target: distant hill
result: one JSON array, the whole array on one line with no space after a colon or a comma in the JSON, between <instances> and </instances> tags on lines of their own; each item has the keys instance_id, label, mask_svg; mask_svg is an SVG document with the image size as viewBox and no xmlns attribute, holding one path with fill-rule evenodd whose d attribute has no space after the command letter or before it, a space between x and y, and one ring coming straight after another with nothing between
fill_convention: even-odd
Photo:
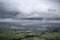
<instances>
[{"instance_id":1,"label":"distant hill","mask_svg":"<svg viewBox=\"0 0 60 40\"><path fill-rule=\"evenodd\" d=\"M0 27L11 27L22 28L26 28L37 27L45 27L56 26L60 26L60 23L47 23L41 24L41 23L29 24L27 22L27 25L21 22L0 22Z\"/></svg>"},{"instance_id":2,"label":"distant hill","mask_svg":"<svg viewBox=\"0 0 60 40\"><path fill-rule=\"evenodd\" d=\"M56 18L48 18L45 20L60 20L60 17Z\"/></svg>"},{"instance_id":3,"label":"distant hill","mask_svg":"<svg viewBox=\"0 0 60 40\"><path fill-rule=\"evenodd\" d=\"M43 18L22 18L20 19L27 20L43 20Z\"/></svg>"}]
</instances>

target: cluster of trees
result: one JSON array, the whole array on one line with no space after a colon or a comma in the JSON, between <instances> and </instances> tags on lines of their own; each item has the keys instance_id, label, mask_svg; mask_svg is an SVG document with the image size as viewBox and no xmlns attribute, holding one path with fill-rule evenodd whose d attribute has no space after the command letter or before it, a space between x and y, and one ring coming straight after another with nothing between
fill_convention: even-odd
<instances>
[{"instance_id":1,"label":"cluster of trees","mask_svg":"<svg viewBox=\"0 0 60 40\"><path fill-rule=\"evenodd\" d=\"M60 32L60 27L57 27L53 26L51 27L47 27L48 31L51 32Z\"/></svg>"}]
</instances>

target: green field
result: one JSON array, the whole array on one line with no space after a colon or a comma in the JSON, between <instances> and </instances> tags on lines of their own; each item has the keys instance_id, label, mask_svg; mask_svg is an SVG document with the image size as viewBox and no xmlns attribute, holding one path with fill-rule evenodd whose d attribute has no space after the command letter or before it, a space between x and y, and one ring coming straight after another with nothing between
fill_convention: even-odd
<instances>
[{"instance_id":1,"label":"green field","mask_svg":"<svg viewBox=\"0 0 60 40\"><path fill-rule=\"evenodd\" d=\"M58 30L58 32L45 32L43 35L42 32L34 29L34 30L33 29L12 29L12 28L0 28L0 40L60 40L60 30ZM38 28L37 28L38 29ZM40 28L41 29L41 28ZM44 29L44 28L43 29ZM34 30L35 30L35 31Z\"/></svg>"}]
</instances>

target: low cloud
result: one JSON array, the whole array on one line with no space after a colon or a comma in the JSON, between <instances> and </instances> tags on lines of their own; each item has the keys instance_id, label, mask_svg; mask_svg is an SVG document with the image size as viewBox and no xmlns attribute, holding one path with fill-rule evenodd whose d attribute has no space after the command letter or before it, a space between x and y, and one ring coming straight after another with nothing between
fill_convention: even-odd
<instances>
[{"instance_id":1,"label":"low cloud","mask_svg":"<svg viewBox=\"0 0 60 40\"><path fill-rule=\"evenodd\" d=\"M5 18L35 18L46 17L50 16L48 17L60 17L60 10L59 12L60 8L59 10L60 6L59 8L60 4L59 6L60 1L58 0L0 0L0 6L1 4L0 9L1 7L0 12L0 17Z\"/></svg>"},{"instance_id":2,"label":"low cloud","mask_svg":"<svg viewBox=\"0 0 60 40\"><path fill-rule=\"evenodd\" d=\"M59 26L60 22L60 8L59 10L60 6L60 0L0 0L0 22L14 22L15 23L16 21L16 25L18 22L20 26L20 24L25 26L28 25L34 25L35 26L47 23L48 24L50 25L50 22L53 26L53 24L56 25L54 23L58 24ZM45 25L44 24L44 26L45 26Z\"/></svg>"}]
</instances>

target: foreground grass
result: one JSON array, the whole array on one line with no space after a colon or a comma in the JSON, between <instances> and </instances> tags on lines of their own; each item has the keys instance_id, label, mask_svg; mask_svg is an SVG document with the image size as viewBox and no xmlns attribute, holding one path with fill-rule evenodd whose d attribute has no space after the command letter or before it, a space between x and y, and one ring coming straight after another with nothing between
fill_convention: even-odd
<instances>
[{"instance_id":1,"label":"foreground grass","mask_svg":"<svg viewBox=\"0 0 60 40\"><path fill-rule=\"evenodd\" d=\"M10 30L6 29L2 30L0 28L0 40L60 40L60 32L56 32L48 33L48 32L45 34L41 35L41 32L36 32L38 33L31 31L33 30L30 30L26 29L28 30L24 29L8 29Z\"/></svg>"}]
</instances>

